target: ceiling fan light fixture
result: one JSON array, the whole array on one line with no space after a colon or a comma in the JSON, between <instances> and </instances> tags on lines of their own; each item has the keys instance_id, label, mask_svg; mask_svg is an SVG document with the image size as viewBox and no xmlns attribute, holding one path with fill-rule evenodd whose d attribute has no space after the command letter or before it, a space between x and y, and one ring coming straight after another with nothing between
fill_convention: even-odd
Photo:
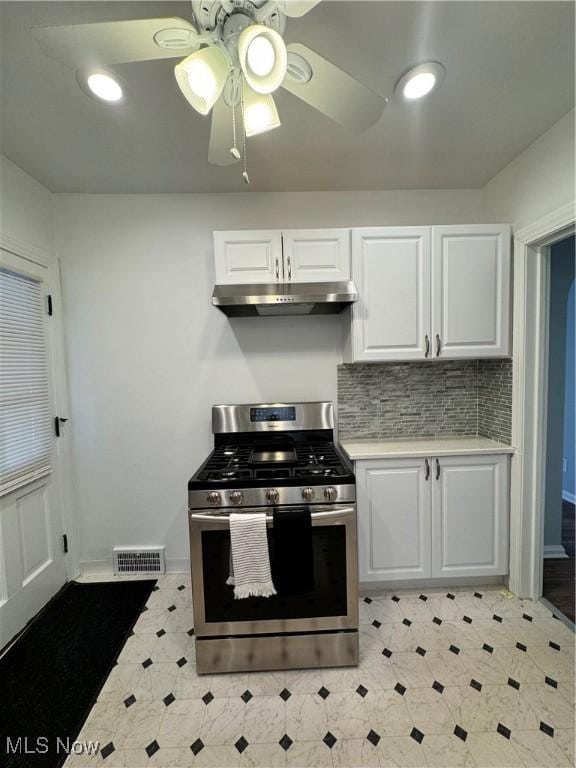
<instances>
[{"instance_id":1,"label":"ceiling fan light fixture","mask_svg":"<svg viewBox=\"0 0 576 768\"><path fill-rule=\"evenodd\" d=\"M209 46L193 53L175 66L175 76L181 91L193 108L201 114L206 116L220 96L225 85L229 74L229 63L224 53L217 46Z\"/></svg>"},{"instance_id":2,"label":"ceiling fan light fixture","mask_svg":"<svg viewBox=\"0 0 576 768\"><path fill-rule=\"evenodd\" d=\"M262 94L267 94L272 92L280 86L286 73L287 63L287 52L285 44L280 34L271 28L258 24L254 24L241 31L238 40L238 55L240 66L248 84L255 92Z\"/></svg>"},{"instance_id":3,"label":"ceiling fan light fixture","mask_svg":"<svg viewBox=\"0 0 576 768\"><path fill-rule=\"evenodd\" d=\"M269 94L260 94L256 92L245 83L243 84L243 112L245 132L247 137L254 136L266 132L275 128L280 127L281 123L273 97Z\"/></svg>"},{"instance_id":4,"label":"ceiling fan light fixture","mask_svg":"<svg viewBox=\"0 0 576 768\"><path fill-rule=\"evenodd\" d=\"M446 71L442 64L438 62L428 62L413 67L406 72L398 81L395 88L395 94L400 100L409 102L419 100L433 91L438 88L444 79Z\"/></svg>"}]
</instances>

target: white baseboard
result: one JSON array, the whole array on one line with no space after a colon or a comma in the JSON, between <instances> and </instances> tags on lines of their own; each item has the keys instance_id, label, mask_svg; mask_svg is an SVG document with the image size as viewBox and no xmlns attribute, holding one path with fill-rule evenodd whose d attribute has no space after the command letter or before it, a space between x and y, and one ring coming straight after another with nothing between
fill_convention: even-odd
<instances>
[{"instance_id":1,"label":"white baseboard","mask_svg":"<svg viewBox=\"0 0 576 768\"><path fill-rule=\"evenodd\" d=\"M485 586L489 587L500 586L505 587L505 583L509 578L506 576L478 576L474 577L449 577L405 580L392 580L373 582L360 582L360 591L362 595L367 595L373 592L381 593L383 591L392 592L396 589L412 589L416 590L452 588L482 587Z\"/></svg>"},{"instance_id":2,"label":"white baseboard","mask_svg":"<svg viewBox=\"0 0 576 768\"><path fill-rule=\"evenodd\" d=\"M166 558L166 573L190 573L190 569L191 567L189 558Z\"/></svg>"},{"instance_id":3,"label":"white baseboard","mask_svg":"<svg viewBox=\"0 0 576 768\"><path fill-rule=\"evenodd\" d=\"M114 575L113 559L105 560L83 561L80 564L81 576L96 576L109 577ZM190 573L190 562L188 558L166 558L166 573Z\"/></svg>"},{"instance_id":4,"label":"white baseboard","mask_svg":"<svg viewBox=\"0 0 576 768\"><path fill-rule=\"evenodd\" d=\"M568 558L568 556L563 545L561 544L554 545L544 545L544 549L543 554L544 559L553 558L557 559L562 558Z\"/></svg>"},{"instance_id":5,"label":"white baseboard","mask_svg":"<svg viewBox=\"0 0 576 768\"><path fill-rule=\"evenodd\" d=\"M562 494L562 499L573 504L576 504L576 495L571 493L567 491L563 491Z\"/></svg>"}]
</instances>

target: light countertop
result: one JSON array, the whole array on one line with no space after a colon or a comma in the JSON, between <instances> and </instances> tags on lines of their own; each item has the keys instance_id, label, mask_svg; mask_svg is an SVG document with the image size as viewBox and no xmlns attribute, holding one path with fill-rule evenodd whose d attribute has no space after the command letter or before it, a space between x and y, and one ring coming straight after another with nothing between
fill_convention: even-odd
<instances>
[{"instance_id":1,"label":"light countertop","mask_svg":"<svg viewBox=\"0 0 576 768\"><path fill-rule=\"evenodd\" d=\"M351 460L362 460L396 458L484 454L512 454L516 450L511 446L488 438L471 436L467 437L456 436L451 437L400 439L388 439L384 440L368 439L345 439L340 441L340 445Z\"/></svg>"}]
</instances>

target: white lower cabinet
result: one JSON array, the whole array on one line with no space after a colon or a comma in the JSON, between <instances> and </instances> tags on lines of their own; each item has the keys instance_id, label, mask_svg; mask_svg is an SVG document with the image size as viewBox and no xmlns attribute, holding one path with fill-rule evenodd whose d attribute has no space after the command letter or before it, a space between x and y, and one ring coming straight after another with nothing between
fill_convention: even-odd
<instances>
[{"instance_id":1,"label":"white lower cabinet","mask_svg":"<svg viewBox=\"0 0 576 768\"><path fill-rule=\"evenodd\" d=\"M431 525L429 483L426 479L424 459L390 459L357 462L356 469L358 503L359 581L378 581L398 579L425 578L431 576Z\"/></svg>"},{"instance_id":2,"label":"white lower cabinet","mask_svg":"<svg viewBox=\"0 0 576 768\"><path fill-rule=\"evenodd\" d=\"M434 460L432 491L432 571L434 576L476 576L506 574L508 569L508 457L504 455L480 455L474 456L446 457Z\"/></svg>"},{"instance_id":3,"label":"white lower cabinet","mask_svg":"<svg viewBox=\"0 0 576 768\"><path fill-rule=\"evenodd\" d=\"M359 574L361 582L448 577L502 575L508 572L509 458L504 454L489 455L437 457L356 461L358 505Z\"/></svg>"}]
</instances>

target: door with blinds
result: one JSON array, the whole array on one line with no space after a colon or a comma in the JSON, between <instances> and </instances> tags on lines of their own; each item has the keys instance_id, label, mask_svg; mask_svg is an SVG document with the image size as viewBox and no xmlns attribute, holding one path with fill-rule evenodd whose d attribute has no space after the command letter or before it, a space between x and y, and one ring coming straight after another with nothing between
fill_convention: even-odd
<instances>
[{"instance_id":1,"label":"door with blinds","mask_svg":"<svg viewBox=\"0 0 576 768\"><path fill-rule=\"evenodd\" d=\"M58 461L54 430L54 388L47 295L47 268L2 250L0 261L0 649L12 639L66 581L58 486Z\"/></svg>"}]
</instances>

